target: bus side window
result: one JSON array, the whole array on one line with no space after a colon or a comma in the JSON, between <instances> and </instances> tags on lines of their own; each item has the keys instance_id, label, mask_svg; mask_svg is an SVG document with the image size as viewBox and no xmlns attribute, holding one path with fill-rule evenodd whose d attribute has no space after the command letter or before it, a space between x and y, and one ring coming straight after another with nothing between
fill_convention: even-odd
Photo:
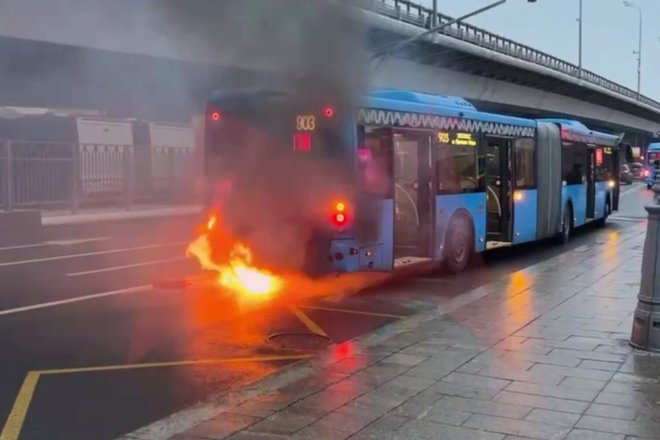
<instances>
[{"instance_id":1,"label":"bus side window","mask_svg":"<svg viewBox=\"0 0 660 440\"><path fill-rule=\"evenodd\" d=\"M363 193L382 198L393 198L393 168L392 133L390 129L384 128L368 127L360 126L358 132L359 135L357 155L359 179L360 188Z\"/></svg>"},{"instance_id":2,"label":"bus side window","mask_svg":"<svg viewBox=\"0 0 660 440\"><path fill-rule=\"evenodd\" d=\"M437 160L436 164L437 190L439 194L454 194L476 192L483 186L478 171L478 137L469 133L445 132L439 132L434 142Z\"/></svg>"},{"instance_id":3,"label":"bus side window","mask_svg":"<svg viewBox=\"0 0 660 440\"><path fill-rule=\"evenodd\" d=\"M515 168L515 189L528 189L536 187L535 147L535 143L534 139L528 138L520 138L515 140L514 146Z\"/></svg>"},{"instance_id":4,"label":"bus side window","mask_svg":"<svg viewBox=\"0 0 660 440\"><path fill-rule=\"evenodd\" d=\"M566 142L564 142L562 148L562 169L563 179L567 185L581 184L586 181L587 150L586 145Z\"/></svg>"}]
</instances>

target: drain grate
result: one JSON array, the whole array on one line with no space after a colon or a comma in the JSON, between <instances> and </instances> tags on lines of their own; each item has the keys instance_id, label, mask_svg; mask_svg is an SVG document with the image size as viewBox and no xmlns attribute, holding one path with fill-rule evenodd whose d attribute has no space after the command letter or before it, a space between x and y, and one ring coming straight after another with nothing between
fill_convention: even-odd
<instances>
[{"instance_id":1,"label":"drain grate","mask_svg":"<svg viewBox=\"0 0 660 440\"><path fill-rule=\"evenodd\" d=\"M332 344L332 340L327 336L309 332L307 333L298 333L286 332L284 333L277 333L269 335L266 339L267 343L275 347L283 349L306 350L315 350L327 347L328 345Z\"/></svg>"}]
</instances>

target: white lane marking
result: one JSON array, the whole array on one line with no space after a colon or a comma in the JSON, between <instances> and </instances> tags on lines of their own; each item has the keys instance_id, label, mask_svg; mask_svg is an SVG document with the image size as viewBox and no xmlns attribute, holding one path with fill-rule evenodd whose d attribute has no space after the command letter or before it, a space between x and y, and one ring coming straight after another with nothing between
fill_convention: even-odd
<instances>
[{"instance_id":1,"label":"white lane marking","mask_svg":"<svg viewBox=\"0 0 660 440\"><path fill-rule=\"evenodd\" d=\"M138 267L153 265L170 262L182 261L187 259L184 257L175 257L177 258L162 259L124 265L118 266L108 267L97 269L79 272L71 273L67 273L67 277L74 277L113 271L131 268Z\"/></svg>"},{"instance_id":2,"label":"white lane marking","mask_svg":"<svg viewBox=\"0 0 660 440\"><path fill-rule=\"evenodd\" d=\"M85 238L81 239L59 240L47 241L43 243L47 245L64 246L69 246L86 243L100 241L106 241L112 239L112 237L100 237L96 238Z\"/></svg>"},{"instance_id":3,"label":"white lane marking","mask_svg":"<svg viewBox=\"0 0 660 440\"><path fill-rule=\"evenodd\" d=\"M91 238L70 240L50 241L29 244L0 247L0 251L13 250L33 248L39 247L54 246L66 246L90 242L99 241L104 241L109 240L113 237L100 237L98 238Z\"/></svg>"},{"instance_id":4,"label":"white lane marking","mask_svg":"<svg viewBox=\"0 0 660 440\"><path fill-rule=\"evenodd\" d=\"M621 193L620 196L622 196L636 192L640 190L645 187L645 184L640 184L636 186L635 186L632 188L628 189L628 190Z\"/></svg>"},{"instance_id":5,"label":"white lane marking","mask_svg":"<svg viewBox=\"0 0 660 440\"><path fill-rule=\"evenodd\" d=\"M110 254L128 252L166 247L180 246L185 244L188 242L174 242L172 243L168 243L149 245L139 247L115 249L103 251L91 252L56 256L37 259L23 260L0 263L0 267L4 267L22 265L67 259Z\"/></svg>"},{"instance_id":6,"label":"white lane marking","mask_svg":"<svg viewBox=\"0 0 660 440\"><path fill-rule=\"evenodd\" d=\"M128 288L82 296L32 305L15 308L14 309L0 310L0 316L14 314L51 307L88 300L110 296L145 292L153 289L151 285L143 285Z\"/></svg>"}]
</instances>

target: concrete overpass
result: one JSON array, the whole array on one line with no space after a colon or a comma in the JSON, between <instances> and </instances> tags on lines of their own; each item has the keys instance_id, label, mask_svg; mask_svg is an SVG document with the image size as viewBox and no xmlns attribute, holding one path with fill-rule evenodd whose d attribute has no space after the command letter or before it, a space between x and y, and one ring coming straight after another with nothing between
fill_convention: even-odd
<instances>
[{"instance_id":1,"label":"concrete overpass","mask_svg":"<svg viewBox=\"0 0 660 440\"><path fill-rule=\"evenodd\" d=\"M62 0L44 3L40 0L0 0L0 77L5 85L0 92L0 104L103 109L110 114L158 119L186 119L199 108L200 102L211 89L263 83L277 85L290 75L286 67L295 62L296 46L287 52L275 45L286 41L279 29L268 25L265 16L285 17L294 24L313 17L312 13L294 2L287 8L263 12L263 1L258 9L262 21L247 9L240 10L243 14L226 19L235 1L197 0L193 3L173 0ZM633 132L646 138L660 131L660 103L644 96L638 99L634 91L557 58L467 24L460 24L410 46L387 60L370 76L373 86L402 87L437 93L463 96L483 109L509 112L528 116L553 115L571 116L605 129ZM370 49L380 49L404 38L419 34L430 21L430 10L407 0L351 0L365 26ZM439 15L439 22L449 21L449 17Z\"/></svg>"}]
</instances>

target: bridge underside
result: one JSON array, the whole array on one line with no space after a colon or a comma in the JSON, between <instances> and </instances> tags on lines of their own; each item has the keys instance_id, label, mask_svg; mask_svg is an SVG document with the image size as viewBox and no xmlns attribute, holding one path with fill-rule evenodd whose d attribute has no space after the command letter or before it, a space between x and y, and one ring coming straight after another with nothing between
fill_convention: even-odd
<instances>
[{"instance_id":1,"label":"bridge underside","mask_svg":"<svg viewBox=\"0 0 660 440\"><path fill-rule=\"evenodd\" d=\"M257 85L277 88L286 83L285 75L245 68L232 68L210 64L195 63L172 59L6 37L0 37L0 78L4 86L0 90L0 105L100 110L114 116L143 118L153 120L187 120L201 109L209 91L220 88L247 87ZM373 86L408 88L435 93L462 96L487 111L504 112L530 117L543 116L566 116L578 118L595 127L613 131L626 131L645 136L660 131L660 116L656 114L583 88L507 65L454 50L424 43L404 51L406 58L389 58L372 74ZM375 29L371 35L373 48L394 41L392 35Z\"/></svg>"}]
</instances>

